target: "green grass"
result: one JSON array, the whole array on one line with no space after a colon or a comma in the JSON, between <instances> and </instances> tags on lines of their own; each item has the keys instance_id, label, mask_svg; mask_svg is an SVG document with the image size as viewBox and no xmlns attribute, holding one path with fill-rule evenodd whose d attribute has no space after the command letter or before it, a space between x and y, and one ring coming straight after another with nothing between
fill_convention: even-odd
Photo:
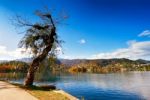
<instances>
[{"instance_id":1,"label":"green grass","mask_svg":"<svg viewBox=\"0 0 150 100\"><path fill-rule=\"evenodd\" d=\"M41 87L34 86L28 87L26 87L20 84L13 83L13 85L14 85L26 90L26 91L40 100L69 100L69 99L60 93L53 92L55 91L53 90L48 90Z\"/></svg>"},{"instance_id":2,"label":"green grass","mask_svg":"<svg viewBox=\"0 0 150 100\"><path fill-rule=\"evenodd\" d=\"M40 100L70 100L68 98L63 95L59 93L55 93L53 90L49 91L37 90L27 90L28 92Z\"/></svg>"}]
</instances>

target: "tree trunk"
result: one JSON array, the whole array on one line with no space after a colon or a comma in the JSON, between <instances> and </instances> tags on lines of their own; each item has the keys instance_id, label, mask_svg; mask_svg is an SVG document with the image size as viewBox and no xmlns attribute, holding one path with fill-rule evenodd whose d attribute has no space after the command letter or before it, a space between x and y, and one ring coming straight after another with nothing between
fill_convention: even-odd
<instances>
[{"instance_id":1,"label":"tree trunk","mask_svg":"<svg viewBox=\"0 0 150 100\"><path fill-rule=\"evenodd\" d=\"M33 84L35 73L35 69L34 71L33 66L30 66L30 67L27 74L26 79L24 83L25 86L32 86Z\"/></svg>"},{"instance_id":2,"label":"tree trunk","mask_svg":"<svg viewBox=\"0 0 150 100\"><path fill-rule=\"evenodd\" d=\"M51 52L52 44L50 44L50 45L46 47L43 51L41 55L40 55L36 58L34 59L28 71L26 79L24 83L25 86L32 86L33 85L34 77L35 73L38 68L40 63L45 59L49 52L50 50Z\"/></svg>"},{"instance_id":3,"label":"tree trunk","mask_svg":"<svg viewBox=\"0 0 150 100\"><path fill-rule=\"evenodd\" d=\"M38 57L34 59L28 71L27 76L24 83L25 86L32 86L33 85L35 73L38 68L40 63L46 58L49 52L50 51L51 51L55 38L56 35L55 30L55 26L52 30L50 35L49 36L49 41L48 39L49 43L43 51L41 55L37 56Z\"/></svg>"}]
</instances>

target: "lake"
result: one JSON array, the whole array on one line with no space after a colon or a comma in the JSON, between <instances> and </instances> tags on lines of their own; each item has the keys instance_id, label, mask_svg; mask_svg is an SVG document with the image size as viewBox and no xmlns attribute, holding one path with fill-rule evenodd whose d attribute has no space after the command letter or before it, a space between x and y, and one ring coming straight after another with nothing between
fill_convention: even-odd
<instances>
[{"instance_id":1,"label":"lake","mask_svg":"<svg viewBox=\"0 0 150 100\"><path fill-rule=\"evenodd\" d=\"M37 75L35 84L39 85L42 84L54 84L58 87L56 88L62 89L67 92L79 98L83 98L86 100L146 100L150 99L150 72L124 72L126 73L122 73L102 74L84 73L76 74L62 73L58 73L46 75L41 75L39 76ZM0 77L6 77L13 82L18 82L22 83L24 75L12 73L12 75L4 75L0 74ZM44 77L45 79L41 78ZM12 76L14 77L9 77Z\"/></svg>"}]
</instances>

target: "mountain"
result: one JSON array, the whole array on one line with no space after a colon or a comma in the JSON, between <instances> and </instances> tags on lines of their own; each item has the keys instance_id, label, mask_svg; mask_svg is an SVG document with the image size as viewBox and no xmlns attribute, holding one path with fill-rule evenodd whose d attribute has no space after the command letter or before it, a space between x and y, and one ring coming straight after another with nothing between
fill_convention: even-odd
<instances>
[{"instance_id":1,"label":"mountain","mask_svg":"<svg viewBox=\"0 0 150 100\"><path fill-rule=\"evenodd\" d=\"M81 63L87 61L84 59L72 59L74 60L66 59L59 59L59 60L61 64L66 64L64 65L70 66Z\"/></svg>"},{"instance_id":2,"label":"mountain","mask_svg":"<svg viewBox=\"0 0 150 100\"><path fill-rule=\"evenodd\" d=\"M115 58L113 59L75 59L71 60L67 59L59 59L61 63L61 64L65 64L66 66L70 66L82 63L87 63L91 62L92 63L96 63L101 66L106 66L110 64L119 63L124 64L122 63L136 64L149 64L150 62L150 61L145 60L141 59L136 60L132 60L124 58L120 58L120 59Z\"/></svg>"},{"instance_id":3,"label":"mountain","mask_svg":"<svg viewBox=\"0 0 150 100\"><path fill-rule=\"evenodd\" d=\"M87 63L91 62L92 63L96 63L101 66L106 66L110 64L119 63L129 63L144 64L150 64L150 61L141 59L136 60L132 60L124 58L120 58L120 59L115 58L113 59L71 59L73 60L69 59L57 59L56 63L59 64L63 64L67 66L70 66L82 63ZM16 59L16 61L22 61L28 63L32 62L32 58L23 58L21 59ZM0 60L0 64L2 62L7 62L7 60Z\"/></svg>"},{"instance_id":4,"label":"mountain","mask_svg":"<svg viewBox=\"0 0 150 100\"><path fill-rule=\"evenodd\" d=\"M7 62L7 60L0 60L0 63L5 62Z\"/></svg>"},{"instance_id":5,"label":"mountain","mask_svg":"<svg viewBox=\"0 0 150 100\"><path fill-rule=\"evenodd\" d=\"M144 64L150 64L150 61L141 59L137 59L139 60L135 60L138 62Z\"/></svg>"},{"instance_id":6,"label":"mountain","mask_svg":"<svg viewBox=\"0 0 150 100\"><path fill-rule=\"evenodd\" d=\"M28 63L32 62L33 59L31 58L24 58L20 59L16 59L16 61L22 61Z\"/></svg>"},{"instance_id":7,"label":"mountain","mask_svg":"<svg viewBox=\"0 0 150 100\"><path fill-rule=\"evenodd\" d=\"M101 73L107 73L116 72L133 71L150 71L150 61L140 59L138 60L132 60L124 58L120 58L122 59L76 59L72 60L64 59L60 59L61 65L62 65L69 69L67 70L70 72L84 72Z\"/></svg>"},{"instance_id":8,"label":"mountain","mask_svg":"<svg viewBox=\"0 0 150 100\"><path fill-rule=\"evenodd\" d=\"M32 62L32 58L21 58L21 59L9 60L0 60L0 63L4 62L15 61L20 61L28 63Z\"/></svg>"}]
</instances>

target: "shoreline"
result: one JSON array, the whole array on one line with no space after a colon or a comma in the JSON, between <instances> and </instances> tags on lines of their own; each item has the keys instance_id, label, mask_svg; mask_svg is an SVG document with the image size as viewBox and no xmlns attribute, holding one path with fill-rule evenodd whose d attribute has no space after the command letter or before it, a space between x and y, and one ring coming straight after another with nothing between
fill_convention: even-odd
<instances>
[{"instance_id":1,"label":"shoreline","mask_svg":"<svg viewBox=\"0 0 150 100\"><path fill-rule=\"evenodd\" d=\"M54 90L54 92L63 94L65 96L71 100L80 100L78 98L74 96L63 90Z\"/></svg>"},{"instance_id":2,"label":"shoreline","mask_svg":"<svg viewBox=\"0 0 150 100\"><path fill-rule=\"evenodd\" d=\"M36 92L36 91L40 91L35 89L30 88L32 89L28 89L24 87L22 86L24 85L20 84L12 83L8 81L4 81L0 80L0 82L3 82L4 84L8 84L17 88L21 90L23 90L30 94L39 100L41 100L38 98L42 98L38 96ZM67 98L66 100L69 100L67 99L72 100L80 100L78 98L70 94L63 90L57 89L53 90L49 91L51 90L46 91L48 90L39 90L41 91L40 95L41 93L42 95L42 91L44 95L44 92L49 92L50 95L52 93L50 92L54 92L56 94L60 94L58 96L62 95L63 96ZM52 98L50 96L48 97ZM55 94L54 96L56 96ZM64 98L63 100L65 100Z\"/></svg>"}]
</instances>

